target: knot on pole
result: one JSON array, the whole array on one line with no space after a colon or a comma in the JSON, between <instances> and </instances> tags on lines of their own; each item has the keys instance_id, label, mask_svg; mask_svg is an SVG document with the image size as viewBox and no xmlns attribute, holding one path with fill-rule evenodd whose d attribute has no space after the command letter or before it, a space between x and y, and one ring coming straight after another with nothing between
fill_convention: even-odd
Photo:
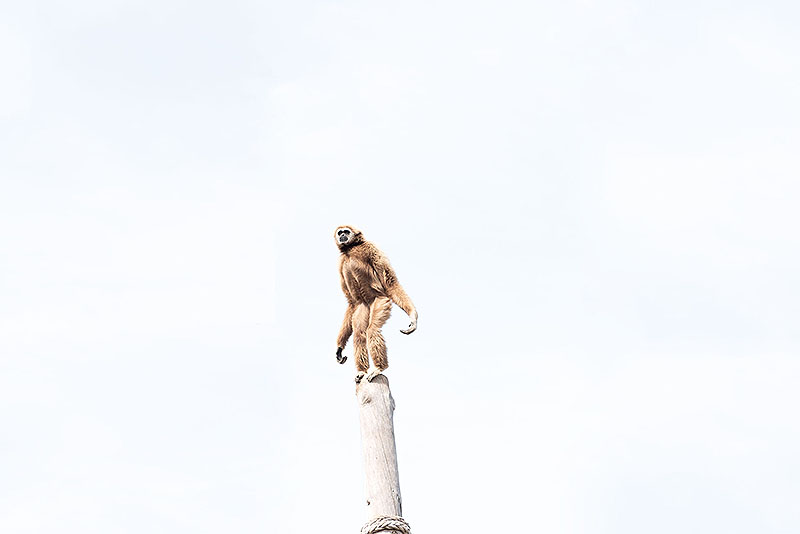
<instances>
[{"instance_id":1,"label":"knot on pole","mask_svg":"<svg viewBox=\"0 0 800 534\"><path fill-rule=\"evenodd\" d=\"M410 534L410 526L401 516L378 516L370 521L361 528L361 534L375 534L381 532L397 532L403 534Z\"/></svg>"}]
</instances>

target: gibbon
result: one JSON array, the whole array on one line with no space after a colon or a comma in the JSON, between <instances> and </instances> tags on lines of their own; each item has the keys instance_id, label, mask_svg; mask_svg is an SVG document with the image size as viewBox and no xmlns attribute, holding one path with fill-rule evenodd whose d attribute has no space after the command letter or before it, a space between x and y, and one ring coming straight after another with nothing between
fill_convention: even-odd
<instances>
[{"instance_id":1,"label":"gibbon","mask_svg":"<svg viewBox=\"0 0 800 534\"><path fill-rule=\"evenodd\" d=\"M339 264L341 286L347 301L347 307L342 325L338 335L336 356L338 363L343 364L348 358L341 353L352 334L357 373L355 378L356 384L366 377L369 382L388 367L387 351L381 328L389 317L393 302L406 312L411 320L409 327L400 332L410 334L416 330L418 314L412 302L400 284L388 260L377 247L363 238L362 232L351 226L339 226L335 232L336 243L341 253ZM375 367L370 371L370 356Z\"/></svg>"}]
</instances>

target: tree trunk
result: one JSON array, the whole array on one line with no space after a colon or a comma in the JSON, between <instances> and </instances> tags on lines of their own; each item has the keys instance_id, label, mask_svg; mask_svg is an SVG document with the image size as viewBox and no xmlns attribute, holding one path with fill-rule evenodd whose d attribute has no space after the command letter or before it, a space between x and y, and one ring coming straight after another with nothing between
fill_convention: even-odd
<instances>
[{"instance_id":1,"label":"tree trunk","mask_svg":"<svg viewBox=\"0 0 800 534\"><path fill-rule=\"evenodd\" d=\"M367 521L379 516L402 516L402 509L393 423L394 400L391 395L388 380L385 375L377 375L371 383L364 379L355 387L360 409L360 424L366 480Z\"/></svg>"}]
</instances>

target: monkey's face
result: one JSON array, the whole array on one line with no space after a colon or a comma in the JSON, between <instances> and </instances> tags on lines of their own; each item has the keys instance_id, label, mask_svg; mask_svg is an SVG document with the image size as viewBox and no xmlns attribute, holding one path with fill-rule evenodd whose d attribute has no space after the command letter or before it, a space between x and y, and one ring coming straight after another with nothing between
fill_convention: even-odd
<instances>
[{"instance_id":1,"label":"monkey's face","mask_svg":"<svg viewBox=\"0 0 800 534\"><path fill-rule=\"evenodd\" d=\"M349 226L341 226L336 229L335 236L337 246L341 249L357 244L361 241L361 232L354 228Z\"/></svg>"}]
</instances>

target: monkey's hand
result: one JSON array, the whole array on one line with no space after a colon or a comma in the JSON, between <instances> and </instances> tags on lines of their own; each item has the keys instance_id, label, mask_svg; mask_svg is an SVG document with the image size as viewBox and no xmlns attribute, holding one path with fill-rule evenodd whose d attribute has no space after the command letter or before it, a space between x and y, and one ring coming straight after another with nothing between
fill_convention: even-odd
<instances>
[{"instance_id":1,"label":"monkey's hand","mask_svg":"<svg viewBox=\"0 0 800 534\"><path fill-rule=\"evenodd\" d=\"M400 331L405 334L410 334L416 330L417 326L417 322L416 320L412 320L412 321L407 329L401 329Z\"/></svg>"},{"instance_id":2,"label":"monkey's hand","mask_svg":"<svg viewBox=\"0 0 800 534\"><path fill-rule=\"evenodd\" d=\"M343 347L338 347L336 353L336 358L338 363L340 364L344 364L347 360L347 356L342 355Z\"/></svg>"}]
</instances>

